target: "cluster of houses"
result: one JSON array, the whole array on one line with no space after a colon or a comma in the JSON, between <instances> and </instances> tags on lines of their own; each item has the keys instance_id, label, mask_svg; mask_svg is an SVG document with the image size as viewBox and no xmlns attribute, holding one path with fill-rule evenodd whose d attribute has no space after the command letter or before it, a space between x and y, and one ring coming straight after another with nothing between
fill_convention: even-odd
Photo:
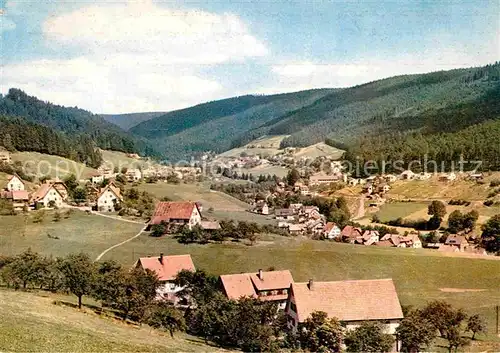
<instances>
[{"instance_id":1,"label":"cluster of houses","mask_svg":"<svg viewBox=\"0 0 500 353\"><path fill-rule=\"evenodd\" d=\"M0 191L0 198L11 202L15 211L34 209L47 208L62 208L70 202L68 189L63 181L56 178L47 180L43 183L33 192L28 191L26 183L17 175L13 175L8 178L7 184L4 189ZM99 211L104 212L115 212L115 206L123 201L120 188L116 186L113 182L111 182L102 188L89 184L87 185L88 203ZM73 200L72 201L78 202L81 200Z\"/></svg>"},{"instance_id":2,"label":"cluster of houses","mask_svg":"<svg viewBox=\"0 0 500 353\"><path fill-rule=\"evenodd\" d=\"M343 323L348 330L356 328L364 321L377 321L386 325L387 333L394 334L403 316L402 310L394 283L391 279L332 281L316 281L312 279L306 282L295 282L289 270L264 271L260 269L254 272L220 275L219 280L219 289L230 299L236 300L246 297L255 298L262 301L276 303L279 310L283 310L287 318L287 325L290 330L296 331L300 323L304 322L314 311L323 311L330 317L336 317ZM134 266L145 270L148 269L156 273L162 284L157 293L157 300L168 300L178 305L190 305L177 295L183 288L173 282L176 276L181 270L196 271L195 266L190 255L181 255L165 256L161 253L160 256L144 257L139 258Z\"/></svg>"},{"instance_id":3,"label":"cluster of houses","mask_svg":"<svg viewBox=\"0 0 500 353\"><path fill-rule=\"evenodd\" d=\"M319 212L319 208L316 206L306 206L300 203L295 204L291 204L289 208L279 209L274 209L274 214L275 218L278 222L278 227L287 229L292 235L313 234L318 235L324 233L326 222L326 217Z\"/></svg>"},{"instance_id":4,"label":"cluster of houses","mask_svg":"<svg viewBox=\"0 0 500 353\"><path fill-rule=\"evenodd\" d=\"M178 166L174 167L170 166L153 163L149 163L148 165L144 165L140 168L127 168L123 175L128 182L139 182L144 179L148 178L152 178L164 180L173 175L174 175L181 180L188 180L194 178L202 172L201 168L192 166ZM90 179L93 184L101 183L106 179L112 179L117 177L120 173L116 172L116 169L104 165L98 168L97 172L92 175Z\"/></svg>"}]
</instances>

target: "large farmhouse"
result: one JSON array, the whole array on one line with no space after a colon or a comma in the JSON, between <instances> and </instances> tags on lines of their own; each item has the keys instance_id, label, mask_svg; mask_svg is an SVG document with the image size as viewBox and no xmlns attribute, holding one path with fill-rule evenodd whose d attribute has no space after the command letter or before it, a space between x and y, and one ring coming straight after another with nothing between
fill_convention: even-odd
<instances>
[{"instance_id":1,"label":"large farmhouse","mask_svg":"<svg viewBox=\"0 0 500 353\"><path fill-rule=\"evenodd\" d=\"M41 185L33 194L31 197L31 202L35 207L38 205L45 208L54 206L57 207L61 207L63 204L64 198L59 191L53 184L46 184Z\"/></svg>"},{"instance_id":2,"label":"large farmhouse","mask_svg":"<svg viewBox=\"0 0 500 353\"><path fill-rule=\"evenodd\" d=\"M98 194L96 203L97 205L97 210L103 212L115 212L115 206L122 201L121 193L120 189L112 183L100 190L99 194Z\"/></svg>"},{"instance_id":3,"label":"large farmhouse","mask_svg":"<svg viewBox=\"0 0 500 353\"><path fill-rule=\"evenodd\" d=\"M392 279L381 279L377 280L360 280L325 282L316 282L312 280L304 283L292 283L286 307L286 311L289 327L296 331L301 324L315 311L323 311L330 317L334 317L340 320L348 330L356 328L364 321L378 321L387 325L387 333L394 334L403 316L401 307L394 284Z\"/></svg>"},{"instance_id":4,"label":"large farmhouse","mask_svg":"<svg viewBox=\"0 0 500 353\"><path fill-rule=\"evenodd\" d=\"M229 299L239 300L242 297L248 297L257 298L264 301L271 301L277 303L280 309L284 309L286 304L287 299L290 286L293 282L293 278L289 270L275 271L266 271L260 270L256 273L247 273L223 275L220 276L220 281L224 292Z\"/></svg>"},{"instance_id":5,"label":"large farmhouse","mask_svg":"<svg viewBox=\"0 0 500 353\"><path fill-rule=\"evenodd\" d=\"M161 253L160 256L152 257L143 257L139 258L134 266L136 268L141 268L145 270L147 269L153 271L157 275L161 285L157 290L157 299L165 299L174 302L175 304L179 304L180 299L176 294L184 288L179 286L174 283L174 279L180 271L185 270L194 272L196 270L190 255L177 255L165 256Z\"/></svg>"},{"instance_id":6,"label":"large farmhouse","mask_svg":"<svg viewBox=\"0 0 500 353\"><path fill-rule=\"evenodd\" d=\"M154 213L149 224L150 225L165 224L169 226L177 226L175 227L187 226L191 229L193 226L201 224L201 213L198 206L195 202L159 202L156 206Z\"/></svg>"},{"instance_id":7,"label":"large farmhouse","mask_svg":"<svg viewBox=\"0 0 500 353\"><path fill-rule=\"evenodd\" d=\"M8 180L6 188L7 191L21 191L25 190L25 185L21 178L18 176L14 174Z\"/></svg>"}]
</instances>

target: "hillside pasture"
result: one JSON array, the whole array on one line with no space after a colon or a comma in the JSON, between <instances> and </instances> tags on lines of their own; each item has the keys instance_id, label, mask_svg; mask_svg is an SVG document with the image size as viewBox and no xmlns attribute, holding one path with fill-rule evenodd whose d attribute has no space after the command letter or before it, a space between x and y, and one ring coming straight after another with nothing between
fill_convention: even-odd
<instances>
[{"instance_id":1,"label":"hillside pasture","mask_svg":"<svg viewBox=\"0 0 500 353\"><path fill-rule=\"evenodd\" d=\"M35 152L18 152L11 155L12 160L15 162L20 162L24 169L25 173L34 175L40 178L44 176L63 179L70 174L74 174L79 179L85 179L90 177L96 170L81 163L58 156L43 154Z\"/></svg>"},{"instance_id":2,"label":"hillside pasture","mask_svg":"<svg viewBox=\"0 0 500 353\"><path fill-rule=\"evenodd\" d=\"M138 169L136 168L145 168L151 163L146 160L137 159L128 157L126 153L120 152L119 151L101 150L101 153L103 158L104 164L112 168L117 167L120 172L122 168Z\"/></svg>"},{"instance_id":3,"label":"hillside pasture","mask_svg":"<svg viewBox=\"0 0 500 353\"><path fill-rule=\"evenodd\" d=\"M254 140L247 144L241 147L236 148L226 151L218 156L223 157L239 157L243 153L249 156L259 155L268 156L272 156L278 154L280 151L280 144L283 139L290 135L276 135L274 136L263 136L259 138Z\"/></svg>"},{"instance_id":4,"label":"hillside pasture","mask_svg":"<svg viewBox=\"0 0 500 353\"><path fill-rule=\"evenodd\" d=\"M145 234L106 254L103 260L113 259L131 266L139 256L154 256L162 252L166 254L191 254L196 267L217 275L252 271L274 267L278 269L290 269L295 281L306 281L311 278L319 281L388 278L394 279L402 305L423 305L430 300L441 299L472 312L477 312L485 316L491 329L494 322L494 307L500 300L500 259L495 257L483 259L444 255L436 251L425 249L406 249L371 247L323 241L315 241L292 237L268 237L265 242L258 243L254 246L249 246L238 243L212 244L203 245L193 244L187 245L179 244L173 237L153 238ZM442 288L453 288L458 290L445 292ZM479 289L482 291L461 291L461 289Z\"/></svg>"},{"instance_id":5,"label":"hillside pasture","mask_svg":"<svg viewBox=\"0 0 500 353\"><path fill-rule=\"evenodd\" d=\"M297 150L294 154L295 159L299 159L303 158L314 159L320 157L329 157L336 160L341 158L345 151L333 147L321 142L321 143L314 144L310 146L301 148Z\"/></svg>"},{"instance_id":6,"label":"hillside pasture","mask_svg":"<svg viewBox=\"0 0 500 353\"><path fill-rule=\"evenodd\" d=\"M177 352L193 352L222 351L205 344L198 338L179 333L172 339L168 333L152 330L146 326L129 325L115 319L97 314L89 308L85 308L80 311L72 307L75 303L75 297L39 292L30 293L26 292L6 290L0 290L0 311L2 315L0 322L0 351L11 352ZM84 297L84 304L89 303L88 298ZM55 305L55 302L62 302L66 304Z\"/></svg>"},{"instance_id":7,"label":"hillside pasture","mask_svg":"<svg viewBox=\"0 0 500 353\"><path fill-rule=\"evenodd\" d=\"M0 255L15 255L30 248L34 251L47 255L62 256L75 252L86 252L93 258L97 257L100 253L109 247L133 236L141 230L142 225L119 221L95 215L89 215L80 211L73 212L67 220L63 216L59 222L53 222L53 212L46 212L42 223L33 223L34 216L37 211L32 211L28 215L8 216L0 216ZM65 211L61 211L63 215Z\"/></svg>"},{"instance_id":8,"label":"hillside pasture","mask_svg":"<svg viewBox=\"0 0 500 353\"><path fill-rule=\"evenodd\" d=\"M150 193L159 200L166 197L173 201L197 201L201 202L203 209L202 215L210 218L240 221L249 221L263 224L276 223L264 216L255 214L248 212L249 205L227 194L209 189L208 185L200 184L179 184L157 183L155 184L142 184L137 187L141 191L146 191Z\"/></svg>"},{"instance_id":9,"label":"hillside pasture","mask_svg":"<svg viewBox=\"0 0 500 353\"><path fill-rule=\"evenodd\" d=\"M400 218L409 218L414 219L412 215L423 210L427 211L428 204L420 202L396 202L392 203L386 203L381 206L379 211L376 214L382 222L386 222L392 220Z\"/></svg>"}]
</instances>

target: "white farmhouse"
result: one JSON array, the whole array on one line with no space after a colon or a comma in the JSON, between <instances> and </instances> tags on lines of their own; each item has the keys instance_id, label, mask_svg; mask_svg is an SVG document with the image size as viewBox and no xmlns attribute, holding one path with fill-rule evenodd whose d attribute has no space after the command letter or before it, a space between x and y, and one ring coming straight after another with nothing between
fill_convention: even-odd
<instances>
[{"instance_id":1,"label":"white farmhouse","mask_svg":"<svg viewBox=\"0 0 500 353\"><path fill-rule=\"evenodd\" d=\"M32 195L31 202L34 206L40 205L45 208L54 206L60 208L63 204L64 198L58 190L51 184L42 184L38 190Z\"/></svg>"},{"instance_id":2,"label":"white farmhouse","mask_svg":"<svg viewBox=\"0 0 500 353\"><path fill-rule=\"evenodd\" d=\"M157 299L169 300L175 304L186 304L178 302L182 299L178 297L177 293L181 291L183 287L176 285L174 281L178 273L183 270L195 272L196 270L194 264L190 255L181 255L165 256L161 253L159 257L141 257L133 267L143 269L148 269L152 271L157 275L161 285L157 289Z\"/></svg>"},{"instance_id":3,"label":"white farmhouse","mask_svg":"<svg viewBox=\"0 0 500 353\"><path fill-rule=\"evenodd\" d=\"M122 199L120 189L116 187L112 184L110 184L103 188L100 192L97 198L97 210L101 212L114 212L116 204L121 202Z\"/></svg>"},{"instance_id":4,"label":"white farmhouse","mask_svg":"<svg viewBox=\"0 0 500 353\"><path fill-rule=\"evenodd\" d=\"M15 175L13 175L9 178L6 189L9 191L21 191L25 190L25 185L24 183L19 176Z\"/></svg>"}]
</instances>

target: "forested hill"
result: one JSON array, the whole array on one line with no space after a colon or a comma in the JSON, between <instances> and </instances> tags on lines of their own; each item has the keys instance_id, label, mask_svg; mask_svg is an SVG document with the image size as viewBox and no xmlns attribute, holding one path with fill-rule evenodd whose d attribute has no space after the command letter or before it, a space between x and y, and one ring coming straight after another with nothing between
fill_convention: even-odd
<instances>
[{"instance_id":1,"label":"forested hill","mask_svg":"<svg viewBox=\"0 0 500 353\"><path fill-rule=\"evenodd\" d=\"M327 139L338 143L359 146L361 137L365 140L380 136L391 136L395 134L420 134L424 136L461 131L473 125L500 117L499 106L500 63L483 67L436 72L424 74L398 76L344 89L334 89L314 90L270 96L244 96L207 103L163 115L141 123L131 129L132 133L154 140L157 146L169 157L187 156L195 152L210 150L221 152L231 148L240 146L261 135L291 135L282 142L282 146L307 146Z\"/></svg>"},{"instance_id":2,"label":"forested hill","mask_svg":"<svg viewBox=\"0 0 500 353\"><path fill-rule=\"evenodd\" d=\"M11 152L18 151L22 152L25 151L36 152L60 156L80 162L84 163L90 167L97 168L102 164L102 156L94 141L84 135L80 135L69 137L46 126L33 123L19 117L6 117L0 115L0 145Z\"/></svg>"},{"instance_id":3,"label":"forested hill","mask_svg":"<svg viewBox=\"0 0 500 353\"><path fill-rule=\"evenodd\" d=\"M101 117L81 109L61 106L42 101L18 89L11 88L6 96L0 98L0 115L7 117L21 117L25 122L29 122L48 127L66 135L69 138L76 138L85 137L91 139L99 148L127 152L135 152L147 155L154 155L155 151L150 147L149 143L126 132L117 126L106 121Z\"/></svg>"},{"instance_id":4,"label":"forested hill","mask_svg":"<svg viewBox=\"0 0 500 353\"><path fill-rule=\"evenodd\" d=\"M153 140L169 159L185 158L194 153L210 150L220 152L230 149L238 139L238 144L242 144L262 135L256 128L273 119L310 104L329 93L334 91L330 89L318 89L286 94L263 96L248 95L201 104L190 108L174 111L141 123L129 130L135 134Z\"/></svg>"},{"instance_id":5,"label":"forested hill","mask_svg":"<svg viewBox=\"0 0 500 353\"><path fill-rule=\"evenodd\" d=\"M114 124L127 131L131 128L135 126L144 121L146 121L162 115L166 114L166 112L142 112L140 113L136 113L114 114L100 114L100 116L110 123Z\"/></svg>"}]
</instances>

